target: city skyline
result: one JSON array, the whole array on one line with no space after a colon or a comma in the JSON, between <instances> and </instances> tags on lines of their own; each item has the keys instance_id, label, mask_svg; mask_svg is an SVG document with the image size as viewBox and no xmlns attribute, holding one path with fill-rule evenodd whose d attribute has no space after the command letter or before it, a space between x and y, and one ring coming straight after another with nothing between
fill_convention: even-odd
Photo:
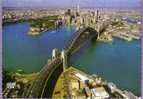
<instances>
[{"instance_id":1,"label":"city skyline","mask_svg":"<svg viewBox=\"0 0 143 99\"><path fill-rule=\"evenodd\" d=\"M61 7L59 8L72 7L76 7L79 3L80 7L94 7L92 8L101 7L105 7L109 8L107 7L120 8L139 8L141 4L141 0L109 0L111 1L107 0L109 1L105 0L95 0L97 1L93 0L60 0L60 2L56 0L3 0L2 2L2 6L5 7L42 7L53 8L57 8Z\"/></svg>"}]
</instances>

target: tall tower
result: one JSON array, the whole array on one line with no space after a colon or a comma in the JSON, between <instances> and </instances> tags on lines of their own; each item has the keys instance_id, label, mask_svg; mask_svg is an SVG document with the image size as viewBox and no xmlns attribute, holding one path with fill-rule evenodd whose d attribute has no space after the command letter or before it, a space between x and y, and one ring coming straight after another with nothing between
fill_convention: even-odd
<instances>
[{"instance_id":1,"label":"tall tower","mask_svg":"<svg viewBox=\"0 0 143 99\"><path fill-rule=\"evenodd\" d=\"M77 0L77 7L76 7L78 14L80 10L79 2L80 4L80 0Z\"/></svg>"},{"instance_id":2,"label":"tall tower","mask_svg":"<svg viewBox=\"0 0 143 99\"><path fill-rule=\"evenodd\" d=\"M77 8L77 12L79 13L80 8L78 3Z\"/></svg>"},{"instance_id":3,"label":"tall tower","mask_svg":"<svg viewBox=\"0 0 143 99\"><path fill-rule=\"evenodd\" d=\"M99 11L97 9L96 18L96 22L98 22L99 16Z\"/></svg>"}]
</instances>

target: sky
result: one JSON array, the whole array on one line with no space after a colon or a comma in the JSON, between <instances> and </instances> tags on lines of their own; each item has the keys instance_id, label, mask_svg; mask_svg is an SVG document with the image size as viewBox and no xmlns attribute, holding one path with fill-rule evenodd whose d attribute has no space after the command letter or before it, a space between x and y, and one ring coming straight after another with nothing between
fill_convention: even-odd
<instances>
[{"instance_id":1,"label":"sky","mask_svg":"<svg viewBox=\"0 0 143 99\"><path fill-rule=\"evenodd\" d=\"M122 7L128 8L132 7L130 8L135 8L140 6L141 0L3 0L2 3L3 7L50 7L48 8L53 7L57 7L55 8L62 7L75 7L78 3L80 6L81 7L119 7L123 8Z\"/></svg>"}]
</instances>

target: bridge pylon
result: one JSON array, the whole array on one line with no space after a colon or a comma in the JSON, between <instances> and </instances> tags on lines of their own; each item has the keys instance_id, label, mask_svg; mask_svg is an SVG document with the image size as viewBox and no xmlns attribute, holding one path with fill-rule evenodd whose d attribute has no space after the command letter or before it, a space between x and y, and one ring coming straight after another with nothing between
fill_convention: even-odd
<instances>
[{"instance_id":1,"label":"bridge pylon","mask_svg":"<svg viewBox=\"0 0 143 99\"><path fill-rule=\"evenodd\" d=\"M55 47L52 51L52 60L56 58L60 55L60 51L56 48Z\"/></svg>"},{"instance_id":2,"label":"bridge pylon","mask_svg":"<svg viewBox=\"0 0 143 99\"><path fill-rule=\"evenodd\" d=\"M65 50L62 50L61 55L61 57L63 61L63 71L65 71L65 69L66 69L68 64L67 63L67 55Z\"/></svg>"}]
</instances>

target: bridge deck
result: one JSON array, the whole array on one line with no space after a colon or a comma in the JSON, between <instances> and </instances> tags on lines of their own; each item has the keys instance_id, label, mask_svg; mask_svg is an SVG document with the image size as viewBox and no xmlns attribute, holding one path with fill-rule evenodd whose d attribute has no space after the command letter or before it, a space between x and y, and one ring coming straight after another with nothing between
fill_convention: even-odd
<instances>
[{"instance_id":1,"label":"bridge deck","mask_svg":"<svg viewBox=\"0 0 143 99\"><path fill-rule=\"evenodd\" d=\"M43 67L39 73L39 77L37 79L34 83L30 90L30 91L26 97L39 98L43 97L47 96L45 97L49 97L52 96L47 93L50 96L45 95L45 93L48 88L47 84L49 79L50 79L50 77L55 77L53 76L52 76L52 72L54 76L55 74L54 70L57 68L62 70L64 69L60 69L64 67L62 66L61 66L63 62L62 61L61 57L59 57L55 59L54 60ZM107 26L107 24L105 24L103 28L99 31L99 33L95 30L94 29L89 27L85 28L82 29L78 31L74 34L72 38L67 44L64 49L66 50L67 56L70 56L72 54L84 44L87 40L91 40L93 38L97 39L98 35L100 35L104 30L105 32L105 30ZM52 83L50 87L53 87L53 89L55 85L53 84ZM59 75L61 74L56 74ZM52 78L53 79L55 78Z\"/></svg>"},{"instance_id":2,"label":"bridge deck","mask_svg":"<svg viewBox=\"0 0 143 99\"><path fill-rule=\"evenodd\" d=\"M62 62L61 58L57 58L55 59L43 67L41 71L40 70L39 75L37 79L33 85L30 92L28 96L32 97L33 99L35 97L36 98L41 96L44 88L45 88L47 80L48 80L51 74L52 70L53 70L62 63Z\"/></svg>"},{"instance_id":3,"label":"bridge deck","mask_svg":"<svg viewBox=\"0 0 143 99\"><path fill-rule=\"evenodd\" d=\"M98 35L98 32L95 30L89 27L82 29L79 31L77 31L75 37L70 40L67 44L65 48L65 49L67 52L67 54L72 54L73 53L83 45L87 40L91 40L93 38L97 39Z\"/></svg>"}]
</instances>

